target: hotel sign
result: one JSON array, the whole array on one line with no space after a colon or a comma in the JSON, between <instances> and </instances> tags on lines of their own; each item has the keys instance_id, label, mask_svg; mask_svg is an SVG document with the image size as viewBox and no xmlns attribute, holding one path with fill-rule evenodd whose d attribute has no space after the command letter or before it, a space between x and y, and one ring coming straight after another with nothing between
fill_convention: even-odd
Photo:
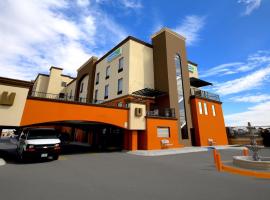
<instances>
[{"instance_id":1,"label":"hotel sign","mask_svg":"<svg viewBox=\"0 0 270 200\"><path fill-rule=\"evenodd\" d=\"M194 73L198 72L197 71L197 67L194 66L190 64L188 64L188 66L189 72Z\"/></svg>"},{"instance_id":2,"label":"hotel sign","mask_svg":"<svg viewBox=\"0 0 270 200\"><path fill-rule=\"evenodd\" d=\"M2 92L2 93L0 97L0 105L11 106L13 105L15 99L16 93L13 92L8 95L8 93L9 92L6 91Z\"/></svg>"},{"instance_id":3,"label":"hotel sign","mask_svg":"<svg viewBox=\"0 0 270 200\"><path fill-rule=\"evenodd\" d=\"M110 62L114 59L122 54L122 48L118 48L110 54L107 58L107 60L106 58L107 62Z\"/></svg>"}]
</instances>

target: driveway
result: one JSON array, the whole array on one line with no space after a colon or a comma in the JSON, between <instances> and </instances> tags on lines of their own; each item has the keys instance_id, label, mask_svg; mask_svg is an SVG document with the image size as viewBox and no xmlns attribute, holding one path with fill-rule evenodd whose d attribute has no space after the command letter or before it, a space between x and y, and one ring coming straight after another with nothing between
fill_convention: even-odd
<instances>
[{"instance_id":1,"label":"driveway","mask_svg":"<svg viewBox=\"0 0 270 200\"><path fill-rule=\"evenodd\" d=\"M96 199L135 200L193 199L244 199L257 200L270 198L270 180L259 179L255 178L216 172L213 164L211 152L203 152L164 156L148 157L133 155L122 152L113 152L111 153L88 153L72 155L62 155L58 161L53 161L38 163L18 164L20 163L10 161L5 165L0 167L0 198L5 200L24 199L32 200L37 199L41 200L50 199L63 199L67 200L76 199ZM230 160L232 155L240 154L240 151L230 150L224 150L222 153L222 160ZM262 153L270 156L270 151L266 150Z\"/></svg>"}]
</instances>

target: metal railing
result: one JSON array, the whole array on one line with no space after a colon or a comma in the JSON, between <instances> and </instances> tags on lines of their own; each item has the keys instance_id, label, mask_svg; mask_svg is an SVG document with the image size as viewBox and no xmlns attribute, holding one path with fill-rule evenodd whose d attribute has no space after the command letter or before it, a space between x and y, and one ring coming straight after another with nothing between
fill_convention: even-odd
<instances>
[{"instance_id":1,"label":"metal railing","mask_svg":"<svg viewBox=\"0 0 270 200\"><path fill-rule=\"evenodd\" d=\"M191 88L191 96L199 97L207 99L216 101L220 101L220 99L219 95L205 91L201 90L197 88Z\"/></svg>"},{"instance_id":2,"label":"metal railing","mask_svg":"<svg viewBox=\"0 0 270 200\"><path fill-rule=\"evenodd\" d=\"M152 110L148 111L147 111L146 115L152 117L161 117L174 118L176 117L175 113L175 109L173 108L159 108L155 109Z\"/></svg>"},{"instance_id":3,"label":"metal railing","mask_svg":"<svg viewBox=\"0 0 270 200\"><path fill-rule=\"evenodd\" d=\"M89 103L94 104L94 102L89 102L89 99L87 98L83 98L81 97L77 99L76 100L75 96L73 96L63 93L56 94L40 92L33 91L27 96L33 97L49 99L64 101L73 102L85 103Z\"/></svg>"}]
</instances>

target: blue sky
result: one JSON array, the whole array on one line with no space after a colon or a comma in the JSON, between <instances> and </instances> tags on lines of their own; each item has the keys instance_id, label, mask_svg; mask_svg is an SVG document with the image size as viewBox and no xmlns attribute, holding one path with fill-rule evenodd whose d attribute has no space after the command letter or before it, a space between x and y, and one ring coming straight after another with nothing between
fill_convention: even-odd
<instances>
[{"instance_id":1,"label":"blue sky","mask_svg":"<svg viewBox=\"0 0 270 200\"><path fill-rule=\"evenodd\" d=\"M227 125L245 125L249 120L255 125L270 125L270 5L270 0L205 0L201 1L181 0L160 1L156 0L79 0L75 1L57 0L28 0L23 2L19 0L0 0L0 76L29 80L34 79L38 72L47 73L50 66L56 66L64 68L64 73L75 76L77 68L93 55L101 56L128 35L132 35L150 43L150 36L164 26L172 29L187 38L188 59L199 64L200 78L214 83L216 85L204 89L220 94L223 102L223 109Z\"/></svg>"}]
</instances>

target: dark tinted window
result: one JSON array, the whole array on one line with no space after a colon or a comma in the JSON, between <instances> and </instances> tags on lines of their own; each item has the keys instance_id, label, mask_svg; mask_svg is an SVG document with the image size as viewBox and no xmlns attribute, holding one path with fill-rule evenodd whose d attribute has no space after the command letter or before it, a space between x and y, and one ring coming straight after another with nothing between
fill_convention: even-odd
<instances>
[{"instance_id":1,"label":"dark tinted window","mask_svg":"<svg viewBox=\"0 0 270 200\"><path fill-rule=\"evenodd\" d=\"M39 129L41 130L36 129L38 130L29 130L28 134L27 139L56 139L57 137L56 131L54 130L45 130Z\"/></svg>"}]
</instances>

